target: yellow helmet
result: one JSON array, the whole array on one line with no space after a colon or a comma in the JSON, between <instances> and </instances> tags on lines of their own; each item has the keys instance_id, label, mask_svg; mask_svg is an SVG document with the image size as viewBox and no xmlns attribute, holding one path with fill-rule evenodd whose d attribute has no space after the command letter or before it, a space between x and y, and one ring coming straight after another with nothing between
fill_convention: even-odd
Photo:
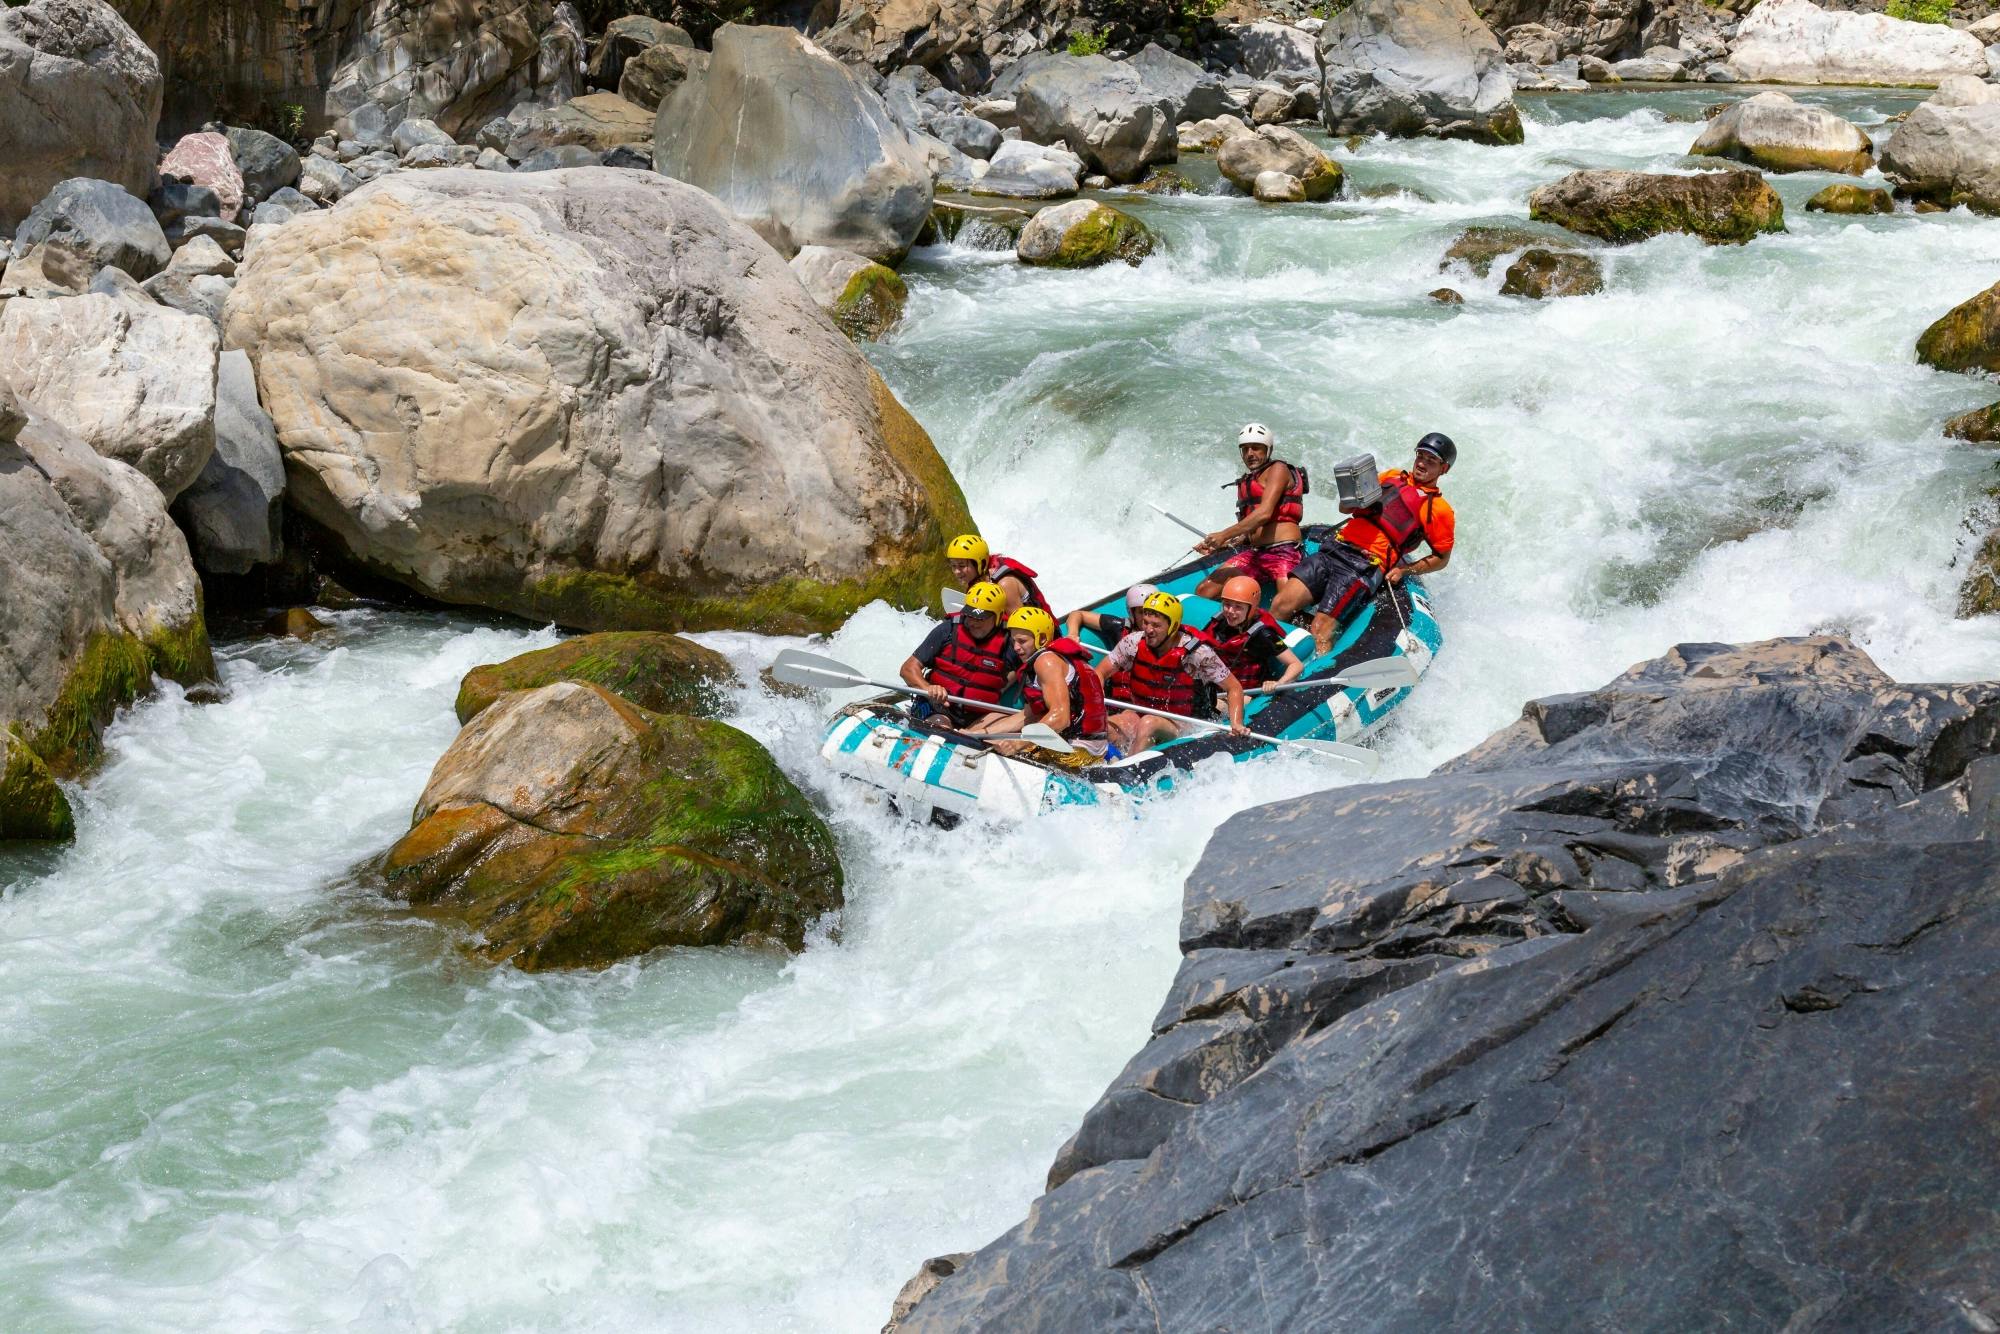
<instances>
[{"instance_id":1,"label":"yellow helmet","mask_svg":"<svg viewBox=\"0 0 2000 1334\"><path fill-rule=\"evenodd\" d=\"M1156 590L1144 599L1139 609L1153 611L1161 614L1167 618L1170 624L1170 630L1178 629L1182 622L1182 604L1180 599L1171 593L1161 590Z\"/></svg>"},{"instance_id":2,"label":"yellow helmet","mask_svg":"<svg viewBox=\"0 0 2000 1334\"><path fill-rule=\"evenodd\" d=\"M1006 622L1008 630L1022 630L1030 633L1037 649L1046 647L1055 637L1055 621L1048 612L1036 607L1025 606L1013 612Z\"/></svg>"},{"instance_id":3,"label":"yellow helmet","mask_svg":"<svg viewBox=\"0 0 2000 1334\"><path fill-rule=\"evenodd\" d=\"M973 584L966 592L964 602L965 610L983 612L997 616L1006 610L1006 594L996 583L982 580Z\"/></svg>"},{"instance_id":4,"label":"yellow helmet","mask_svg":"<svg viewBox=\"0 0 2000 1334\"><path fill-rule=\"evenodd\" d=\"M990 559L990 551L986 542L976 534L963 534L952 539L946 547L946 558L952 560L968 560L984 567Z\"/></svg>"}]
</instances>

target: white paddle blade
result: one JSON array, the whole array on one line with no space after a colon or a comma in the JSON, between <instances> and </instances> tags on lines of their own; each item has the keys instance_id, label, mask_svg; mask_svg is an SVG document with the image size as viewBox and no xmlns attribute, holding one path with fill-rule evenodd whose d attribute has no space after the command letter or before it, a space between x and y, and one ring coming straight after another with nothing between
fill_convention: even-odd
<instances>
[{"instance_id":1,"label":"white paddle blade","mask_svg":"<svg viewBox=\"0 0 2000 1334\"><path fill-rule=\"evenodd\" d=\"M1417 685L1419 678L1417 670L1407 658L1396 656L1375 659L1352 665L1333 678L1345 685L1373 690L1393 687L1398 688Z\"/></svg>"},{"instance_id":2,"label":"white paddle blade","mask_svg":"<svg viewBox=\"0 0 2000 1334\"><path fill-rule=\"evenodd\" d=\"M1365 775L1371 775L1380 767L1380 757L1372 751L1346 743L1338 742L1301 739L1287 743L1324 757L1359 767Z\"/></svg>"},{"instance_id":3,"label":"white paddle blade","mask_svg":"<svg viewBox=\"0 0 2000 1334\"><path fill-rule=\"evenodd\" d=\"M962 610L966 603L965 593L955 588L945 588L940 590L940 601L945 613L950 614Z\"/></svg>"},{"instance_id":4,"label":"white paddle blade","mask_svg":"<svg viewBox=\"0 0 2000 1334\"><path fill-rule=\"evenodd\" d=\"M820 689L835 689L872 684L852 666L829 658L795 649L781 650L770 666L773 678L783 683Z\"/></svg>"},{"instance_id":5,"label":"white paddle blade","mask_svg":"<svg viewBox=\"0 0 2000 1334\"><path fill-rule=\"evenodd\" d=\"M1051 728L1043 724L1027 724L1020 733L1021 738L1039 747L1065 754L1072 753L1075 748Z\"/></svg>"}]
</instances>

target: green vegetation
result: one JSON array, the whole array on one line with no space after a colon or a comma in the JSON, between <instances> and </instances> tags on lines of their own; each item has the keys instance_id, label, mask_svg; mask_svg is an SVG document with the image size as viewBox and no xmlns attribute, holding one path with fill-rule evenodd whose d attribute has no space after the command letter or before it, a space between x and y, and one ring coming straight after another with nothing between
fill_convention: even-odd
<instances>
[{"instance_id":1,"label":"green vegetation","mask_svg":"<svg viewBox=\"0 0 2000 1334\"><path fill-rule=\"evenodd\" d=\"M1888 0L1886 12L1889 17L1902 20L1933 24L1943 24L1949 20L1953 7L1952 0Z\"/></svg>"},{"instance_id":2,"label":"green vegetation","mask_svg":"<svg viewBox=\"0 0 2000 1334\"><path fill-rule=\"evenodd\" d=\"M0 732L0 842L16 839L66 840L74 836L74 821L66 796L39 756L17 734Z\"/></svg>"},{"instance_id":3,"label":"green vegetation","mask_svg":"<svg viewBox=\"0 0 2000 1334\"><path fill-rule=\"evenodd\" d=\"M1101 30L1072 32L1067 48L1068 54L1081 57L1101 54L1107 47L1107 37Z\"/></svg>"}]
</instances>

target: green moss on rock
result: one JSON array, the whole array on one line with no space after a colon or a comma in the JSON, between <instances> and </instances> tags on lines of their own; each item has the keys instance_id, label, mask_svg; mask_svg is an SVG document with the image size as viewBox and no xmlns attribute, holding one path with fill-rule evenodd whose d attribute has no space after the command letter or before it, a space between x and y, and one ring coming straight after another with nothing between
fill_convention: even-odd
<instances>
[{"instance_id":1,"label":"green moss on rock","mask_svg":"<svg viewBox=\"0 0 2000 1334\"><path fill-rule=\"evenodd\" d=\"M1986 535L1974 558L1972 571L1962 585L1958 612L1961 617L2000 613L2000 529Z\"/></svg>"},{"instance_id":2,"label":"green moss on rock","mask_svg":"<svg viewBox=\"0 0 2000 1334\"><path fill-rule=\"evenodd\" d=\"M536 688L563 680L594 683L641 707L654 712L712 716L723 706L722 688L738 680L732 666L721 654L676 635L652 632L609 632L579 636L552 647L523 654L499 663L475 667L463 678L455 706L459 722L466 723L505 693Z\"/></svg>"},{"instance_id":3,"label":"green moss on rock","mask_svg":"<svg viewBox=\"0 0 2000 1334\"><path fill-rule=\"evenodd\" d=\"M881 337L900 320L907 305L908 289L901 277L893 270L876 262L858 270L848 282L830 311L837 323L851 338L872 339Z\"/></svg>"},{"instance_id":4,"label":"green moss on rock","mask_svg":"<svg viewBox=\"0 0 2000 1334\"><path fill-rule=\"evenodd\" d=\"M102 730L120 708L148 694L155 674L186 685L213 678L215 665L200 607L193 619L182 627L163 627L143 636L100 632L87 639L39 727L25 734L29 745L58 777L76 777L94 766L102 755Z\"/></svg>"},{"instance_id":5,"label":"green moss on rock","mask_svg":"<svg viewBox=\"0 0 2000 1334\"><path fill-rule=\"evenodd\" d=\"M74 818L65 794L43 760L16 733L0 733L0 842L11 840L68 840L74 836Z\"/></svg>"},{"instance_id":6,"label":"green moss on rock","mask_svg":"<svg viewBox=\"0 0 2000 1334\"><path fill-rule=\"evenodd\" d=\"M1602 270L1596 259L1588 255L1535 248L1525 252L1506 270L1500 294L1538 299L1595 294L1604 288Z\"/></svg>"},{"instance_id":7,"label":"green moss on rock","mask_svg":"<svg viewBox=\"0 0 2000 1334\"><path fill-rule=\"evenodd\" d=\"M1825 187L1814 194L1805 204L1808 211L1848 215L1893 214L1895 201L1887 190L1837 183Z\"/></svg>"},{"instance_id":8,"label":"green moss on rock","mask_svg":"<svg viewBox=\"0 0 2000 1334\"><path fill-rule=\"evenodd\" d=\"M1712 244L1744 244L1758 235L1784 231L1783 202L1774 189L1755 171L1730 170L1686 176L1620 171L1582 170L1535 190L1530 197L1530 217L1619 244L1632 243L1670 232L1693 234Z\"/></svg>"},{"instance_id":9,"label":"green moss on rock","mask_svg":"<svg viewBox=\"0 0 2000 1334\"><path fill-rule=\"evenodd\" d=\"M1094 267L1117 259L1135 265L1151 252L1155 243L1152 232L1136 218L1101 202L1078 199L1043 210L1023 231L1016 253L1023 263L1036 266L1071 269Z\"/></svg>"},{"instance_id":10,"label":"green moss on rock","mask_svg":"<svg viewBox=\"0 0 2000 1334\"><path fill-rule=\"evenodd\" d=\"M1925 330L1916 344L1917 358L1924 364L1946 371L2000 371L2000 283L1952 309Z\"/></svg>"}]
</instances>

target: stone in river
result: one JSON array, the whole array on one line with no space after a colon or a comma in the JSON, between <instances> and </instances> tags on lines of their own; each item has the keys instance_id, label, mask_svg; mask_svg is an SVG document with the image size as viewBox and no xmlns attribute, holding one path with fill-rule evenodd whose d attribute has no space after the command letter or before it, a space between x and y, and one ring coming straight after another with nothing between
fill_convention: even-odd
<instances>
[{"instance_id":1,"label":"stone in river","mask_svg":"<svg viewBox=\"0 0 2000 1334\"><path fill-rule=\"evenodd\" d=\"M1025 133L1044 144L1061 139L1090 167L1120 183L1140 179L1151 165L1175 160L1178 151L1172 98L1150 87L1135 68L1100 56L1060 56L1039 65L1015 90L1016 109Z\"/></svg>"},{"instance_id":2,"label":"stone in river","mask_svg":"<svg viewBox=\"0 0 2000 1334\"><path fill-rule=\"evenodd\" d=\"M1254 193L1256 179L1264 172L1277 171L1298 178L1305 199L1319 200L1339 193L1343 180L1342 168L1296 131L1283 126L1260 126L1252 134L1227 137L1216 151L1216 163L1221 174L1240 189Z\"/></svg>"},{"instance_id":3,"label":"stone in river","mask_svg":"<svg viewBox=\"0 0 2000 1334\"><path fill-rule=\"evenodd\" d=\"M2000 283L1957 305L1928 327L1916 342L1918 361L1940 370L2000 372Z\"/></svg>"},{"instance_id":4,"label":"stone in river","mask_svg":"<svg viewBox=\"0 0 2000 1334\"><path fill-rule=\"evenodd\" d=\"M804 286L850 338L879 339L900 320L909 299L907 285L894 270L851 252L811 246L802 248L790 263Z\"/></svg>"},{"instance_id":5,"label":"stone in river","mask_svg":"<svg viewBox=\"0 0 2000 1334\"><path fill-rule=\"evenodd\" d=\"M1579 253L1533 248L1521 254L1506 271L1500 291L1502 295L1521 296L1534 299L1593 294L1603 290L1603 276L1601 267L1595 258Z\"/></svg>"},{"instance_id":6,"label":"stone in river","mask_svg":"<svg viewBox=\"0 0 2000 1334\"><path fill-rule=\"evenodd\" d=\"M1872 164L1872 143L1866 134L1834 113L1801 104L1782 92L1769 91L1738 102L1709 121L1689 150L1689 154L1725 157L1776 172L1817 171L1859 175Z\"/></svg>"},{"instance_id":7,"label":"stone in river","mask_svg":"<svg viewBox=\"0 0 2000 1334\"><path fill-rule=\"evenodd\" d=\"M538 688L557 681L585 682L601 686L642 708L657 712L712 716L723 709L723 688L737 683L736 671L720 653L677 635L645 632L607 632L573 637L551 647L521 654L502 662L473 668L463 679L454 705L460 723L466 723L508 692Z\"/></svg>"},{"instance_id":8,"label":"stone in river","mask_svg":"<svg viewBox=\"0 0 2000 1334\"><path fill-rule=\"evenodd\" d=\"M1890 214L1894 213L1894 202L1889 192L1881 189L1843 183L1835 183L1822 188L1807 201L1806 207L1808 211L1851 215Z\"/></svg>"},{"instance_id":9,"label":"stone in river","mask_svg":"<svg viewBox=\"0 0 2000 1334\"><path fill-rule=\"evenodd\" d=\"M1094 200L1075 200L1042 209L1031 218L1022 232L1015 251L1023 264L1060 268L1090 268L1117 259L1136 266L1154 248L1154 237L1143 223L1115 208Z\"/></svg>"},{"instance_id":10,"label":"stone in river","mask_svg":"<svg viewBox=\"0 0 2000 1334\"><path fill-rule=\"evenodd\" d=\"M1535 190L1529 197L1530 217L1620 244L1636 242L1667 232L1689 232L1713 244L1743 244L1759 234L1783 231L1783 204L1775 190L1756 173L1734 170L1688 176L1586 168Z\"/></svg>"}]
</instances>

